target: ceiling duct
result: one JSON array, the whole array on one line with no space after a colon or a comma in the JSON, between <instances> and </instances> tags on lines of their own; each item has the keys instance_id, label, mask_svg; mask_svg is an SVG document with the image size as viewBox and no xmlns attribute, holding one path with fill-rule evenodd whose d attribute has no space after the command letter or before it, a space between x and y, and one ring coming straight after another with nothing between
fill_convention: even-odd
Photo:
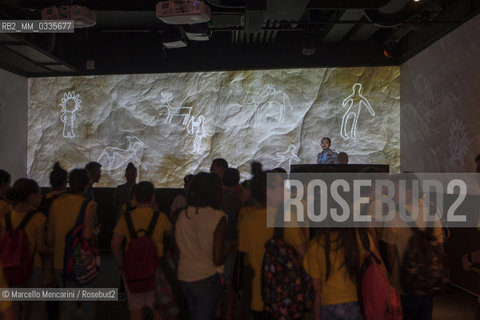
<instances>
[{"instance_id":1,"label":"ceiling duct","mask_svg":"<svg viewBox=\"0 0 480 320\"><path fill-rule=\"evenodd\" d=\"M286 21L297 21L301 19L310 0L267 0L267 7L266 18L267 20Z\"/></svg>"},{"instance_id":2,"label":"ceiling duct","mask_svg":"<svg viewBox=\"0 0 480 320\"><path fill-rule=\"evenodd\" d=\"M265 15L267 7L266 6L266 0L249 0L246 7L245 16L245 22L244 33L253 33L262 31L265 19Z\"/></svg>"},{"instance_id":3,"label":"ceiling duct","mask_svg":"<svg viewBox=\"0 0 480 320\"><path fill-rule=\"evenodd\" d=\"M339 10L346 9L378 9L388 4L391 0L311 0L308 5L308 9L330 10L334 10L339 9Z\"/></svg>"},{"instance_id":4,"label":"ceiling duct","mask_svg":"<svg viewBox=\"0 0 480 320\"><path fill-rule=\"evenodd\" d=\"M407 1L405 5L395 12L387 13L381 8L376 10L364 10L364 14L367 19L373 24L379 27L384 28L391 28L400 26L413 20L424 11L427 5L426 1L414 2L416 1ZM395 0L391 3L397 3L402 0ZM393 5L388 4L392 9ZM405 3L405 0L402 1Z\"/></svg>"}]
</instances>

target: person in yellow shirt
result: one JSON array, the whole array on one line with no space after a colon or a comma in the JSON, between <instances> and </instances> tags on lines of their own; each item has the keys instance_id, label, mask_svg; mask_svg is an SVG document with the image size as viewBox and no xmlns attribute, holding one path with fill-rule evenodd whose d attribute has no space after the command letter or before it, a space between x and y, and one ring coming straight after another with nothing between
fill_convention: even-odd
<instances>
[{"instance_id":1,"label":"person in yellow shirt","mask_svg":"<svg viewBox=\"0 0 480 320\"><path fill-rule=\"evenodd\" d=\"M68 179L68 172L61 167L58 161L54 165L49 177L51 187L52 187L51 191L44 195L40 206L41 210L48 219L49 213L51 206L55 200L66 192ZM43 263L43 271L45 287L50 288L58 287L53 262L53 249L49 247L50 254L44 256ZM59 301L47 301L46 303L49 319L58 319Z\"/></svg>"},{"instance_id":2,"label":"person in yellow shirt","mask_svg":"<svg viewBox=\"0 0 480 320\"><path fill-rule=\"evenodd\" d=\"M17 319L16 313L14 308L13 305L12 301L5 300L1 300L3 301L0 301L0 314L2 319L5 320L13 320ZM6 279L4 274L2 265L0 263L0 288L8 288L7 280Z\"/></svg>"},{"instance_id":3,"label":"person in yellow shirt","mask_svg":"<svg viewBox=\"0 0 480 320\"><path fill-rule=\"evenodd\" d=\"M51 191L44 195L44 200L48 205L46 212L47 216L52 203L58 196L66 192L67 190L68 175L67 171L62 168L61 167L59 162L55 162L53 169L50 174L49 178L51 187L52 187Z\"/></svg>"},{"instance_id":4,"label":"person in yellow shirt","mask_svg":"<svg viewBox=\"0 0 480 320\"><path fill-rule=\"evenodd\" d=\"M318 231L312 240L303 261L304 269L312 278L315 293L314 310L316 319L328 320L333 319L346 319L347 314L349 319L364 319L358 301L357 288L360 278L360 270L365 254L365 246L376 253L375 245L372 238L368 233L367 229L351 229L347 228L335 229L324 229L318 230Z\"/></svg>"},{"instance_id":5,"label":"person in yellow shirt","mask_svg":"<svg viewBox=\"0 0 480 320\"><path fill-rule=\"evenodd\" d=\"M62 286L69 288L73 288L78 287L76 283L69 281L63 282L63 275L65 247L66 246L65 237L68 232L73 228L85 198L85 194L90 184L90 177L88 171L84 169L73 169L69 175L69 182L71 189L71 193L65 194L56 199L51 206L48 220L47 239L48 245L54 249L54 268L58 283ZM85 228L82 235L83 239L92 239L93 235L93 226L96 213L97 205L94 201L89 201L86 207L84 224ZM76 301L62 301L61 306L61 319L75 319L76 309ZM95 319L95 306L93 301L82 301L83 319Z\"/></svg>"},{"instance_id":6,"label":"person in yellow shirt","mask_svg":"<svg viewBox=\"0 0 480 320\"><path fill-rule=\"evenodd\" d=\"M254 319L262 319L269 318L271 315L264 313L264 304L262 299L261 286L261 276L263 259L265 252L265 244L269 239L273 237L274 232L273 228L267 228L267 206L278 207L283 200L283 191L284 185L283 180L280 174L269 180L268 190L269 194L269 200L267 204L267 177L266 173L261 173L252 180L250 185L251 199L254 204L253 206L244 207L239 214L239 251L246 253L249 262L254 272L252 287L252 299L251 308ZM304 255L308 240L300 228L293 228L291 227L284 230L284 238L287 244L296 249L300 256Z\"/></svg>"},{"instance_id":7,"label":"person in yellow shirt","mask_svg":"<svg viewBox=\"0 0 480 320\"><path fill-rule=\"evenodd\" d=\"M9 203L6 197L6 194L10 188L11 178L10 174L4 170L0 170L0 220L2 220L3 222L4 215L10 210L9 205Z\"/></svg>"},{"instance_id":8,"label":"person in yellow shirt","mask_svg":"<svg viewBox=\"0 0 480 320\"><path fill-rule=\"evenodd\" d=\"M24 228L24 230L29 242L30 251L33 258L33 267L32 274L29 280L20 286L34 288L43 286L43 282L42 261L41 256L48 253L45 243L45 227L46 219L41 213L36 211L41 201L41 195L39 186L34 180L21 178L15 182L13 186L7 193L7 197L10 201L12 205L11 211L7 213L2 223L2 227L4 230L8 227L7 220L11 223L11 228L16 229L25 219L29 219ZM40 318L46 314L45 302L36 302L26 301L22 303L23 307L23 319L33 319Z\"/></svg>"},{"instance_id":9,"label":"person in yellow shirt","mask_svg":"<svg viewBox=\"0 0 480 320\"><path fill-rule=\"evenodd\" d=\"M152 206L155 201L154 187L152 183L144 181L136 185L135 192L135 198L137 202L137 207L130 213L133 226L136 231L140 229L147 230L152 220L154 212ZM126 240L126 245L127 251L131 238L126 221L125 215L122 215L114 229L114 233L111 244L112 253L119 267L120 272L123 273L124 259L121 248L124 237ZM143 308L146 307L153 309L155 295L154 290L142 293L131 293L128 288L127 282L124 281L127 294L127 298L130 311L130 319L142 319ZM167 234L172 230L172 226L167 217L164 213L160 213L156 224L153 230L151 237L157 248L158 256L160 258L164 255L163 238ZM153 310L155 320L161 318L156 310Z\"/></svg>"}]
</instances>

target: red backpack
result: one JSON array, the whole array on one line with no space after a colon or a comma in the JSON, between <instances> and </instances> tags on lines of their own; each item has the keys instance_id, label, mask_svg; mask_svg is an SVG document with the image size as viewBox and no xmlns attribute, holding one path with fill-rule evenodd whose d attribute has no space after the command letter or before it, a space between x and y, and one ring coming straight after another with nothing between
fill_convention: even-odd
<instances>
[{"instance_id":1,"label":"red backpack","mask_svg":"<svg viewBox=\"0 0 480 320\"><path fill-rule=\"evenodd\" d=\"M400 295L397 291L389 282L385 268L380 259L372 251L367 248L365 252L365 258L361 268L359 292L359 301L366 320L402 320L402 311Z\"/></svg>"},{"instance_id":2,"label":"red backpack","mask_svg":"<svg viewBox=\"0 0 480 320\"><path fill-rule=\"evenodd\" d=\"M12 225L10 212L6 213L5 220L6 232L0 242L0 259L3 266L5 276L9 286L16 286L21 285L30 279L33 268L33 257L30 251L30 247L29 240L24 230L24 229L27 224L35 214L35 211L29 211L18 227L15 230Z\"/></svg>"},{"instance_id":3,"label":"red backpack","mask_svg":"<svg viewBox=\"0 0 480 320\"><path fill-rule=\"evenodd\" d=\"M156 246L151 237L159 217L159 212L155 211L147 231L142 229L135 231L131 217L130 210L124 213L126 223L131 239L131 240L126 250L125 257L124 272L125 278L129 291L133 293L138 293L150 291L155 289L155 275L158 265L158 254ZM144 232L143 236L138 236L140 232Z\"/></svg>"}]
</instances>

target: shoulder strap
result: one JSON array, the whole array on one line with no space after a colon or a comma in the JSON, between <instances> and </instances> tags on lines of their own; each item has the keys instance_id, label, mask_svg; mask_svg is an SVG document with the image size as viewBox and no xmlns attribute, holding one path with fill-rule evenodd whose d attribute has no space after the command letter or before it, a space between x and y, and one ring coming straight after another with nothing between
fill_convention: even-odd
<instances>
[{"instance_id":1,"label":"shoulder strap","mask_svg":"<svg viewBox=\"0 0 480 320\"><path fill-rule=\"evenodd\" d=\"M128 209L124 214L125 219L128 231L129 231L130 237L132 239L136 238L136 235L131 217L130 211Z\"/></svg>"},{"instance_id":2,"label":"shoulder strap","mask_svg":"<svg viewBox=\"0 0 480 320\"><path fill-rule=\"evenodd\" d=\"M284 226L283 228L284 222L284 212L282 204L278 210L277 210L275 218L274 237L276 238L283 239L284 237Z\"/></svg>"},{"instance_id":3,"label":"shoulder strap","mask_svg":"<svg viewBox=\"0 0 480 320\"><path fill-rule=\"evenodd\" d=\"M147 233L146 231L146 236L150 237L152 234L157 223L159 217L159 213L158 211L154 211L154 213L152 217L152 219L148 228Z\"/></svg>"},{"instance_id":4,"label":"shoulder strap","mask_svg":"<svg viewBox=\"0 0 480 320\"><path fill-rule=\"evenodd\" d=\"M77 217L76 221L75 226L77 226L84 223L86 210L87 206L90 201L87 199L86 198L83 202Z\"/></svg>"},{"instance_id":5,"label":"shoulder strap","mask_svg":"<svg viewBox=\"0 0 480 320\"><path fill-rule=\"evenodd\" d=\"M45 209L50 209L51 206L56 199L63 195L67 193L67 192L64 191L64 192L59 193L52 196L48 199L47 200L47 208Z\"/></svg>"},{"instance_id":6,"label":"shoulder strap","mask_svg":"<svg viewBox=\"0 0 480 320\"><path fill-rule=\"evenodd\" d=\"M23 229L25 228L27 224L36 213L36 211L34 210L30 211L29 211L22 221L16 229Z\"/></svg>"}]
</instances>

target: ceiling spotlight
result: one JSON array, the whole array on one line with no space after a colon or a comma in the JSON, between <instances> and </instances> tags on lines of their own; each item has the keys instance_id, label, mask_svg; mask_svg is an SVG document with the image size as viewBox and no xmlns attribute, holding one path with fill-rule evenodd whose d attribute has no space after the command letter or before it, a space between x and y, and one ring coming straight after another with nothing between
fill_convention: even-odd
<instances>
[{"instance_id":1,"label":"ceiling spotlight","mask_svg":"<svg viewBox=\"0 0 480 320\"><path fill-rule=\"evenodd\" d=\"M384 44L384 52L385 57L389 59L393 57L397 54L397 51L399 46L398 42L392 41L390 41Z\"/></svg>"}]
</instances>

